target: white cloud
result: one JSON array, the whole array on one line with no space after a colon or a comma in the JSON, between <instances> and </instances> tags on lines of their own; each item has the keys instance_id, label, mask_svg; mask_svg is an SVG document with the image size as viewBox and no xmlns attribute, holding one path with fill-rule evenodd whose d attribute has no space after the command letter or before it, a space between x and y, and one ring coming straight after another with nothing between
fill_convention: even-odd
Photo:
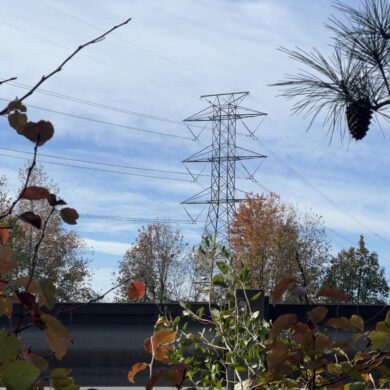
<instances>
[{"instance_id":1,"label":"white cloud","mask_svg":"<svg viewBox=\"0 0 390 390\"><path fill-rule=\"evenodd\" d=\"M87 246L91 248L95 252L111 255L116 255L123 256L125 253L131 246L130 244L121 242L113 241L107 241L87 238L83 238Z\"/></svg>"}]
</instances>

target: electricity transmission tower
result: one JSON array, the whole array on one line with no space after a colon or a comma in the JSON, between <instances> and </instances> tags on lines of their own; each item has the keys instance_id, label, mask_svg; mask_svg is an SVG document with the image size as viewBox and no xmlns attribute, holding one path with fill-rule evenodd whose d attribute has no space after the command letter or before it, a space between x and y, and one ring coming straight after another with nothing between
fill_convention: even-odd
<instances>
[{"instance_id":1,"label":"electricity transmission tower","mask_svg":"<svg viewBox=\"0 0 390 390\"><path fill-rule=\"evenodd\" d=\"M247 119L267 115L264 113L242 107L239 105L250 92L229 93L201 96L201 99L209 103L208 107L184 120L185 123L212 122L212 139L211 144L183 161L183 163L211 163L211 182L208 188L182 202L183 205L208 205L208 212L203 235L211 238L214 244L228 245L227 239L236 203L245 200L237 196L236 179L236 164L245 160L249 160L265 158L265 156L237 146L236 141L238 124L242 123L249 132L248 136L252 133L243 121ZM193 175L195 181L200 175ZM253 176L248 178L253 179Z\"/></svg>"}]
</instances>

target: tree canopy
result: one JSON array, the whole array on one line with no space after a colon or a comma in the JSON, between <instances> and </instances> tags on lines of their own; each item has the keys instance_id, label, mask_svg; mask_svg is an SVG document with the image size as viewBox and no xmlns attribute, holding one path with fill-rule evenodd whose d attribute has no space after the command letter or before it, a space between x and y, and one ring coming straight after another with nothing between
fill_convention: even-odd
<instances>
[{"instance_id":1,"label":"tree canopy","mask_svg":"<svg viewBox=\"0 0 390 390\"><path fill-rule=\"evenodd\" d=\"M58 212L50 218L46 228L45 234L39 248L38 257L35 273L38 278L50 280L56 286L56 299L61 302L84 301L89 299L95 294L89 284L91 275L88 266L88 261L85 257L86 245L80 236L74 231L65 229L62 219ZM13 275L12 279L16 281L20 278L28 275L31 270L32 253L39 237L40 232L29 224L20 224L15 217L9 216L3 223L11 226L9 243L13 249L14 257L17 262L17 267L12 271ZM33 201L22 199L15 208L18 214L31 210L45 218L50 212L51 208L46 199ZM31 176L30 181L31 185L47 187L52 192L59 192L58 186L50 180L42 168L36 167ZM2 210L6 210L9 203L6 179L2 178L0 182L0 205ZM26 171L22 170L19 176L21 184L25 179Z\"/></svg>"},{"instance_id":2,"label":"tree canopy","mask_svg":"<svg viewBox=\"0 0 390 390\"><path fill-rule=\"evenodd\" d=\"M254 195L249 193L245 202L241 203L235 214L230 231L230 241L232 250L237 259L236 266L240 267L240 261L250 269L250 280L252 288L264 289L267 294L282 279L287 276L291 276L307 285L309 294L320 286L323 267L330 258L329 248L330 248L322 218L315 214L307 212L303 213L291 204L282 201L280 197L273 192L267 195L261 194Z\"/></svg>"},{"instance_id":3,"label":"tree canopy","mask_svg":"<svg viewBox=\"0 0 390 390\"><path fill-rule=\"evenodd\" d=\"M357 247L352 247L342 250L331 260L331 264L327 270L324 282L324 287L339 288L350 296L350 302L358 304L375 304L387 302L389 297L390 289L384 274L384 270L379 264L378 255L374 252L370 252L366 247L363 235L361 235Z\"/></svg>"},{"instance_id":4,"label":"tree canopy","mask_svg":"<svg viewBox=\"0 0 390 390\"><path fill-rule=\"evenodd\" d=\"M146 291L144 299L148 301L162 303L168 300L177 300L181 297L183 285L185 279L183 255L184 245L183 238L179 230L174 230L170 225L159 223L154 223L143 227L138 231L138 236L135 242L126 253L120 263L117 278L118 283L123 283L124 288L118 289L116 299L119 301L128 301L128 297L125 280L132 278L142 281L145 285Z\"/></svg>"}]
</instances>

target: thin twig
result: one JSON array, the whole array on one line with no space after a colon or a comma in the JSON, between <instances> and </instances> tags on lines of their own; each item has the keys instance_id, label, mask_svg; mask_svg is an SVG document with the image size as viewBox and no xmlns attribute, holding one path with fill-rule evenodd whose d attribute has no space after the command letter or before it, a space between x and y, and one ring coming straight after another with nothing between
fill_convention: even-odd
<instances>
[{"instance_id":1,"label":"thin twig","mask_svg":"<svg viewBox=\"0 0 390 390\"><path fill-rule=\"evenodd\" d=\"M109 293L125 284L130 282L131 279L129 278L112 287L108 290L102 294L86 302L80 304L74 307L66 309L64 309L57 313L56 316L64 313L71 312L72 312L90 304L95 303L100 300L104 299Z\"/></svg>"},{"instance_id":2,"label":"thin twig","mask_svg":"<svg viewBox=\"0 0 390 390\"><path fill-rule=\"evenodd\" d=\"M26 189L28 186L31 176L33 170L36 164L38 146L39 140L39 135L34 148L34 150L33 159L31 164L28 169L26 178L25 183L21 191L18 196L7 211L1 215L0 214L0 219L2 219L10 215L17 204L22 198L23 193Z\"/></svg>"},{"instance_id":3,"label":"thin twig","mask_svg":"<svg viewBox=\"0 0 390 390\"><path fill-rule=\"evenodd\" d=\"M57 68L47 75L42 76L42 78L22 97L18 100L21 102L34 93L37 88L51 77L62 70L63 66L67 64L76 54L86 47L93 44L97 43L101 41L109 34L115 30L125 25L131 21L130 17L123 22L113 27L101 35L94 39L88 42L77 47L78 48L72 52ZM7 113L7 106L1 112L0 110L0 115L3 115Z\"/></svg>"},{"instance_id":4,"label":"thin twig","mask_svg":"<svg viewBox=\"0 0 390 390\"><path fill-rule=\"evenodd\" d=\"M0 85L10 81L13 81L17 79L17 77L11 77L11 78L3 80L0 81Z\"/></svg>"},{"instance_id":5,"label":"thin twig","mask_svg":"<svg viewBox=\"0 0 390 390\"><path fill-rule=\"evenodd\" d=\"M50 211L50 212L45 221L42 229L40 237L36 244L35 243L34 251L31 263L31 268L29 274L29 279L25 289L27 291L32 281L34 276L38 258L38 254L40 246L45 236L47 225L55 210L55 206L53 206Z\"/></svg>"}]
</instances>

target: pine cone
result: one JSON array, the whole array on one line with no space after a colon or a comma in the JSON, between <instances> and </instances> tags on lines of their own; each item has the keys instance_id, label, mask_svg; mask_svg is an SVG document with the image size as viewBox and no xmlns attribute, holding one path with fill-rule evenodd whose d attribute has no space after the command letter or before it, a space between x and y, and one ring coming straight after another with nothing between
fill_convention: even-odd
<instances>
[{"instance_id":1,"label":"pine cone","mask_svg":"<svg viewBox=\"0 0 390 390\"><path fill-rule=\"evenodd\" d=\"M355 140L360 140L364 138L369 128L373 112L369 105L369 102L366 100L359 100L349 104L346 109L346 113L348 128L350 133Z\"/></svg>"}]
</instances>

